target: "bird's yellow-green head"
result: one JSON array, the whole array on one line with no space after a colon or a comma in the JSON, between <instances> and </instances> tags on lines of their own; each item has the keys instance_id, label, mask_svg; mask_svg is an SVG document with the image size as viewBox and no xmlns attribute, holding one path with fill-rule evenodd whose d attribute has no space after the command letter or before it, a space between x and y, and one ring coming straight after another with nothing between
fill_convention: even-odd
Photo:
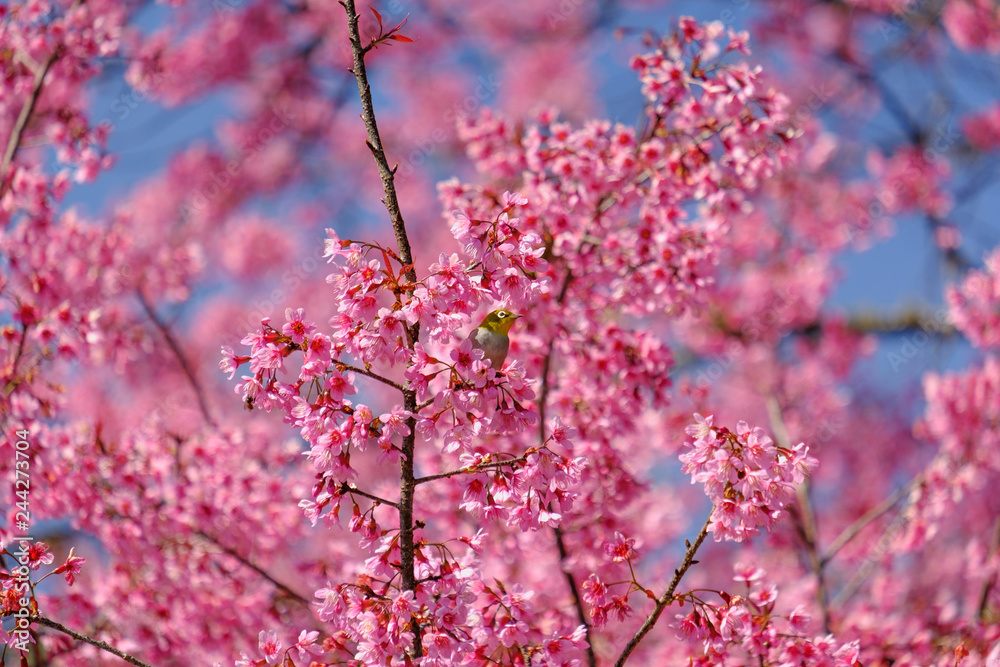
<instances>
[{"instance_id":1,"label":"bird's yellow-green head","mask_svg":"<svg viewBox=\"0 0 1000 667\"><path fill-rule=\"evenodd\" d=\"M504 309L500 309L489 313L480 324L479 327L498 334L506 336L516 320L523 316Z\"/></svg>"}]
</instances>

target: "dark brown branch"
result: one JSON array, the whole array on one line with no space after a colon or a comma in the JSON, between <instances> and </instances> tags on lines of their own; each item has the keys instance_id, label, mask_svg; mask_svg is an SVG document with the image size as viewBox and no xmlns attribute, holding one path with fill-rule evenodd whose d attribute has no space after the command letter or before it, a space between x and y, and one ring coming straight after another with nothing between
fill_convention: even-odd
<instances>
[{"instance_id":1,"label":"dark brown branch","mask_svg":"<svg viewBox=\"0 0 1000 667\"><path fill-rule=\"evenodd\" d=\"M212 417L202 388L176 340L165 323L161 321L140 289L136 289L138 298L148 316L163 336L175 356L182 371L187 378L194 391L200 409L207 423L214 428L216 424Z\"/></svg>"},{"instance_id":2,"label":"dark brown branch","mask_svg":"<svg viewBox=\"0 0 1000 667\"><path fill-rule=\"evenodd\" d=\"M936 314L926 313L916 309L909 309L895 315L888 316L881 314L864 312L855 314L848 319L847 327L859 333L873 333L877 334L896 333L921 330L927 333L934 334L944 337L955 335L956 330L944 313Z\"/></svg>"},{"instance_id":3,"label":"dark brown branch","mask_svg":"<svg viewBox=\"0 0 1000 667\"><path fill-rule=\"evenodd\" d=\"M544 443L546 439L546 409L548 397L550 390L549 375L554 348L554 339L550 339L547 350L543 360L541 372L541 385L538 400L539 422L539 441ZM570 281L571 274L567 273L566 281L564 283L563 294ZM561 298L559 302L561 305Z\"/></svg>"},{"instance_id":4,"label":"dark brown branch","mask_svg":"<svg viewBox=\"0 0 1000 667\"><path fill-rule=\"evenodd\" d=\"M366 492L351 486L344 482L341 487L340 490L341 495L351 494L354 495L358 495L377 503L386 505L398 509L399 507L398 503L388 500Z\"/></svg>"},{"instance_id":5,"label":"dark brown branch","mask_svg":"<svg viewBox=\"0 0 1000 667\"><path fill-rule=\"evenodd\" d=\"M358 26L359 18L356 11L354 0L343 0L342 4L347 12L349 33L353 51L353 72L357 80L362 106L362 117L368 133L368 144L375 160L382 180L385 197L383 202L390 216L398 247L400 260L408 268L404 275L413 284L417 280L410 246L394 185L395 168L390 168L381 140L372 103L371 91L367 76L364 58L366 50L362 45ZM418 336L414 335L412 339L417 340Z\"/></svg>"},{"instance_id":6,"label":"dark brown branch","mask_svg":"<svg viewBox=\"0 0 1000 667\"><path fill-rule=\"evenodd\" d=\"M796 489L797 503L792 513L795 519L796 531L805 546L810 568L816 578L817 584L815 596L817 605L821 611L822 623L825 633L830 634L829 599L825 576L824 562L819 552L819 548L815 515L811 502L809 491L809 483L807 479Z\"/></svg>"},{"instance_id":7,"label":"dark brown branch","mask_svg":"<svg viewBox=\"0 0 1000 667\"><path fill-rule=\"evenodd\" d=\"M597 659L591 640L591 627L586 619L586 612L578 586L572 572L566 567L567 551L565 546L564 535L559 526L553 529L559 556L560 567L566 581L571 594L579 621L584 627L587 639L587 657L589 667L597 667ZM550 386L549 376L554 349L554 339L549 341L547 351L543 360L541 375L541 386L538 400L539 412L539 441L544 444L546 440L546 409ZM571 271L567 271L556 303L561 306L565 300L573 275Z\"/></svg>"},{"instance_id":8,"label":"dark brown branch","mask_svg":"<svg viewBox=\"0 0 1000 667\"><path fill-rule=\"evenodd\" d=\"M20 338L19 339L16 353L10 367L9 377L11 378L8 382L2 389L5 396L9 396L17 387L21 383L17 376L19 363L24 353L25 348L24 344L27 337L30 325L23 324ZM1 423L6 430L8 420L8 416L5 411Z\"/></svg>"},{"instance_id":9,"label":"dark brown branch","mask_svg":"<svg viewBox=\"0 0 1000 667\"><path fill-rule=\"evenodd\" d=\"M76 640L88 643L114 655L131 664L141 667L151 667L151 666L101 640L95 639L72 630L59 623L40 615L29 616L27 620L32 623L37 623L56 630L68 635Z\"/></svg>"},{"instance_id":10,"label":"dark brown branch","mask_svg":"<svg viewBox=\"0 0 1000 667\"><path fill-rule=\"evenodd\" d=\"M595 652L590 641L591 635L591 626L587 621L584 603L579 588L572 574L566 567L565 562L568 557L568 552L565 545L564 536L561 528L555 526L554 531L560 561L560 565L571 593L579 622L585 629L588 645L587 653L589 667L596 667L597 663Z\"/></svg>"},{"instance_id":11,"label":"dark brown branch","mask_svg":"<svg viewBox=\"0 0 1000 667\"><path fill-rule=\"evenodd\" d=\"M310 601L277 580L264 570L234 550L220 543L217 539L210 535L201 531L197 531L197 534L215 545L228 555L234 558L244 565L258 574L268 581L287 596L300 602L308 607L310 606Z\"/></svg>"},{"instance_id":12,"label":"dark brown branch","mask_svg":"<svg viewBox=\"0 0 1000 667\"><path fill-rule=\"evenodd\" d=\"M485 471L494 468L512 465L525 462L531 451L519 457L500 461L486 462L464 468L418 478L414 480L414 484L417 485L440 479L452 477L464 474L471 474Z\"/></svg>"},{"instance_id":13,"label":"dark brown branch","mask_svg":"<svg viewBox=\"0 0 1000 667\"><path fill-rule=\"evenodd\" d=\"M614 667L622 667L643 638L655 625L663 611L674 599L674 593L682 578L687 571L694 563L694 557L707 535L711 517L711 511L709 516L698 535L694 543L689 543L683 560L680 567L676 570L669 586L662 596L657 599L654 610L627 644L616 662Z\"/></svg>"},{"instance_id":14,"label":"dark brown branch","mask_svg":"<svg viewBox=\"0 0 1000 667\"><path fill-rule=\"evenodd\" d=\"M589 667L596 667L597 660L591 640L591 626L587 623L585 607L573 574L565 565L567 555L563 531L555 526L554 534L559 555L560 568L572 596L577 615L586 632L587 642L587 657ZM541 376L541 386L538 399L539 425L539 442L543 446L547 440L546 429L547 403L551 385L549 378L554 350L554 337L549 342L542 364ZM555 303L561 308L565 302L569 288L574 279L572 271L568 267ZM595 220L610 207L616 196L610 196L601 200L598 204ZM589 241L586 228L576 249L577 255Z\"/></svg>"},{"instance_id":15,"label":"dark brown branch","mask_svg":"<svg viewBox=\"0 0 1000 667\"><path fill-rule=\"evenodd\" d=\"M337 361L336 365L342 369L352 371L373 379L403 392L407 391L404 386L390 379L365 369Z\"/></svg>"},{"instance_id":16,"label":"dark brown branch","mask_svg":"<svg viewBox=\"0 0 1000 667\"><path fill-rule=\"evenodd\" d=\"M399 258L406 270L402 273L413 286L417 281L412 254L394 183L395 168L390 168L380 136L372 102L370 85L367 76L364 58L366 50L361 42L358 17L354 0L341 0L347 16L348 30L353 53L353 72L357 80L362 107L362 116L368 135L368 144L379 171L385 196L383 201L390 218L397 243ZM417 584L414 571L415 557L413 507L415 486L414 461L415 454L417 401L415 390L403 389L404 407L411 415L406 421L410 433L404 437L401 445L402 459L400 463L399 537L401 586L404 591L415 591ZM420 627L414 622L414 641L410 656L419 657L423 654ZM419 339L420 327L418 322L406 328L408 345L412 347Z\"/></svg>"},{"instance_id":17,"label":"dark brown branch","mask_svg":"<svg viewBox=\"0 0 1000 667\"><path fill-rule=\"evenodd\" d=\"M21 144L25 130L42 92L44 80L50 69L60 55L60 48L56 48L36 70L31 91L27 100L13 126L0 166L0 199L5 195L9 183L8 170L13 163Z\"/></svg>"}]
</instances>

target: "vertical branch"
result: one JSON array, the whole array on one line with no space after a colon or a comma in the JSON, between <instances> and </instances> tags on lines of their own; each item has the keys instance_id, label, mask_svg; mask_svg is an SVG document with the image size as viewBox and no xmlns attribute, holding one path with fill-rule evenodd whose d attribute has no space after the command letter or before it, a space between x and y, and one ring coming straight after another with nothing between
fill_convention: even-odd
<instances>
[{"instance_id":1,"label":"vertical branch","mask_svg":"<svg viewBox=\"0 0 1000 667\"><path fill-rule=\"evenodd\" d=\"M808 480L797 487L797 506L798 510L795 514L797 532L805 545L811 569L817 580L816 600L821 613L824 632L830 633L829 603L824 571L826 562L821 556L818 544L818 531L814 512L811 503ZM772 395L767 398L767 407L772 429L777 443L781 448L790 449L791 443L782 417L780 405L776 397Z\"/></svg>"},{"instance_id":2,"label":"vertical branch","mask_svg":"<svg viewBox=\"0 0 1000 667\"><path fill-rule=\"evenodd\" d=\"M357 80L362 107L362 116L368 135L367 143L375 161L382 181L385 197L382 201L387 209L396 238L399 257L405 268L404 275L411 285L417 281L410 245L394 184L395 167L390 167L382 144L374 112L364 59L367 49L362 44L358 26L359 20L354 0L341 0L347 16L349 35L353 53L353 72ZM407 387L402 392L404 400L404 407L411 415L406 422L410 433L403 438L401 447L402 457L400 464L400 495L399 506L401 581L403 590L416 591L416 580L414 570L415 547L414 541L413 505L415 484L414 465L417 402L415 392ZM422 655L420 627L415 627L412 655L418 657ZM408 344L412 347L419 339L419 321L408 327Z\"/></svg>"},{"instance_id":3,"label":"vertical branch","mask_svg":"<svg viewBox=\"0 0 1000 667\"><path fill-rule=\"evenodd\" d=\"M413 283L417 280L410 246L394 185L395 167L390 167L381 140L375 116L364 59L367 49L362 46L358 27L359 17L356 11L354 0L343 0L342 4L347 12L349 33L353 52L353 72L357 80L362 106L362 117L368 133L368 145L376 162L383 185L385 196L383 202L389 214L397 243L399 256L404 266L409 267L404 276ZM414 334L413 341L418 338Z\"/></svg>"},{"instance_id":4,"label":"vertical branch","mask_svg":"<svg viewBox=\"0 0 1000 667\"><path fill-rule=\"evenodd\" d=\"M589 667L597 667L597 661L591 638L591 625L587 622L585 609L579 588L572 573L566 568L565 563L568 555L562 530L557 526L554 531L560 561L560 565L569 588L580 624L584 627L587 639L587 657Z\"/></svg>"},{"instance_id":5,"label":"vertical branch","mask_svg":"<svg viewBox=\"0 0 1000 667\"><path fill-rule=\"evenodd\" d=\"M559 558L559 563L571 595L579 622L584 627L587 639L587 658L589 667L596 667L597 661L591 638L591 627L586 618L586 612L579 588L573 575L566 566L566 561L568 554L565 543L564 534L561 528L555 527L554 532ZM549 377L552 359L554 352L554 340L550 340L542 365L541 376L541 387L538 400L539 424L539 442L544 444L546 440L546 409L550 386ZM557 302L560 307L563 303L573 278L572 271L567 271Z\"/></svg>"}]
</instances>

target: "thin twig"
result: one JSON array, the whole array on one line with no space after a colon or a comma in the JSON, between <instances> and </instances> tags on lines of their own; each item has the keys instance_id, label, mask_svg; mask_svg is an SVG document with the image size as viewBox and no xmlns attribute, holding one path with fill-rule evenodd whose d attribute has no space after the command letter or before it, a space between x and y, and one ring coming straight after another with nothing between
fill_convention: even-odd
<instances>
[{"instance_id":1,"label":"thin twig","mask_svg":"<svg viewBox=\"0 0 1000 667\"><path fill-rule=\"evenodd\" d=\"M573 573L567 568L566 563L568 553L566 549L563 531L557 526L553 530L559 555L560 568L571 594L578 618L585 631L587 642L587 657L589 667L597 667L597 660L591 639L591 627L586 618L586 611ZM549 379L551 364L554 352L554 338L551 338L542 365L541 376L541 386L538 399L539 413L539 439L542 444L546 441L546 421L547 403L551 385ZM567 295L569 286L573 279L573 274L568 269L556 303L561 307Z\"/></svg>"},{"instance_id":2,"label":"thin twig","mask_svg":"<svg viewBox=\"0 0 1000 667\"><path fill-rule=\"evenodd\" d=\"M616 662L614 667L622 667L646 634L653 628L663 611L674 599L674 593L682 578L687 571L694 563L694 556L706 537L711 519L711 511L709 516L698 535L694 543L689 543L683 560L680 567L675 571L673 579L667 589L661 597L657 599L654 610L627 644Z\"/></svg>"},{"instance_id":3,"label":"thin twig","mask_svg":"<svg viewBox=\"0 0 1000 667\"><path fill-rule=\"evenodd\" d=\"M349 485L346 482L341 485L340 491L341 495L347 494L358 495L364 497L377 503L386 505L398 509L399 507L398 503L380 497L373 494L368 493L357 488Z\"/></svg>"},{"instance_id":4,"label":"thin twig","mask_svg":"<svg viewBox=\"0 0 1000 667\"><path fill-rule=\"evenodd\" d=\"M343 363L338 361L334 363L343 369L358 373L367 377L371 378L396 389L402 392L406 391L404 386L390 379L375 373L369 370Z\"/></svg>"},{"instance_id":5,"label":"thin twig","mask_svg":"<svg viewBox=\"0 0 1000 667\"><path fill-rule=\"evenodd\" d=\"M874 569L879 559L882 558L891 545L891 542L904 527L906 520L905 515L900 514L888 527L877 543L873 554L870 554L851 579L834 597L829 604L832 609L841 608L857 591L861 585Z\"/></svg>"},{"instance_id":6,"label":"thin twig","mask_svg":"<svg viewBox=\"0 0 1000 667\"><path fill-rule=\"evenodd\" d=\"M376 163L382 180L385 197L383 201L390 216L399 252L400 260L407 269L404 274L411 283L417 283L417 278L413 263L412 253L394 184L395 168L390 168L381 140L374 112L370 86L368 81L364 59L365 49L361 43L358 25L359 18L355 8L354 0L345 0L341 3L347 13L349 33L353 51L353 72L357 80L362 106L362 117L368 133L368 144ZM414 335L412 340L417 340L418 336Z\"/></svg>"},{"instance_id":7,"label":"thin twig","mask_svg":"<svg viewBox=\"0 0 1000 667\"><path fill-rule=\"evenodd\" d=\"M546 409L548 397L550 390L550 384L548 379L554 348L554 337L549 340L547 351L543 359L541 373L540 372L541 384L538 400L539 422L539 441L544 442L546 438ZM568 284L568 279L570 274L567 274L567 280L565 284Z\"/></svg>"},{"instance_id":8,"label":"thin twig","mask_svg":"<svg viewBox=\"0 0 1000 667\"><path fill-rule=\"evenodd\" d=\"M866 527L894 507L897 503L908 495L912 489L922 481L924 475L917 475L906 484L898 489L875 507L856 520L849 526L843 530L828 548L821 560L825 566L840 550Z\"/></svg>"},{"instance_id":9,"label":"thin twig","mask_svg":"<svg viewBox=\"0 0 1000 667\"><path fill-rule=\"evenodd\" d=\"M17 350L13 360L9 365L10 370L7 376L11 378L2 389L3 396L8 397L21 383L18 379L17 373L19 363L24 353L25 347L25 341L27 337L30 325L23 323L21 334L18 340ZM8 416L6 410L0 422L6 431Z\"/></svg>"},{"instance_id":10,"label":"thin twig","mask_svg":"<svg viewBox=\"0 0 1000 667\"><path fill-rule=\"evenodd\" d=\"M79 641L85 642L95 646L120 658L125 661L138 667L151 667L151 666L101 640L98 640L70 629L59 623L40 615L34 615L27 618L30 623L37 623L59 631L70 636Z\"/></svg>"},{"instance_id":11,"label":"thin twig","mask_svg":"<svg viewBox=\"0 0 1000 667\"><path fill-rule=\"evenodd\" d=\"M414 484L417 485L440 479L452 477L464 474L472 474L485 471L494 468L513 465L525 462L530 453L537 451L533 449L519 457L500 461L486 462L464 468L418 478L414 480Z\"/></svg>"},{"instance_id":12,"label":"thin twig","mask_svg":"<svg viewBox=\"0 0 1000 667\"><path fill-rule=\"evenodd\" d=\"M216 424L210 413L205 395L193 371L176 340L165 323L161 321L140 289L136 289L138 298L145 311L150 319L161 333L175 356L182 371L187 378L195 393L199 407L207 423L214 428Z\"/></svg>"},{"instance_id":13,"label":"thin twig","mask_svg":"<svg viewBox=\"0 0 1000 667\"><path fill-rule=\"evenodd\" d=\"M210 542L237 560L242 564L260 575L285 594L307 606L310 606L310 601L277 580L264 570L234 550L222 544L214 537L202 531L197 531L197 534Z\"/></svg>"},{"instance_id":14,"label":"thin twig","mask_svg":"<svg viewBox=\"0 0 1000 667\"><path fill-rule=\"evenodd\" d=\"M27 100L13 126L0 166L0 199L5 195L8 185L12 179L7 179L7 172L14 160L21 145L24 132L41 94L45 77L59 56L61 48L57 47L36 70L31 91Z\"/></svg>"},{"instance_id":15,"label":"thin twig","mask_svg":"<svg viewBox=\"0 0 1000 667\"><path fill-rule=\"evenodd\" d=\"M566 567L567 550L565 546L564 533L556 526L554 530L559 557L560 566L574 602L577 615L585 630L587 641L587 655L589 667L596 667L597 659L591 640L591 627L586 620L586 611L574 575ZM549 341L546 353L543 359L540 377L541 383L538 400L539 424L539 441L543 446L547 440L546 428L547 412L547 403L551 388L550 373L554 351L555 338L553 336ZM567 297L569 288L575 278L571 269L567 268L556 302L557 307L562 307ZM608 210L618 195L609 195L599 200L593 221L598 220L603 213ZM575 254L579 255L586 244L591 243L587 228L585 228L576 249Z\"/></svg>"},{"instance_id":16,"label":"thin twig","mask_svg":"<svg viewBox=\"0 0 1000 667\"><path fill-rule=\"evenodd\" d=\"M566 547L562 530L558 526L553 529L555 536L560 561L560 565L571 593L579 622L584 628L588 646L587 651L589 667L596 667L597 663L596 656L591 640L591 627L587 620L584 604L579 588L572 574L566 567L565 562L568 557L568 551Z\"/></svg>"}]
</instances>

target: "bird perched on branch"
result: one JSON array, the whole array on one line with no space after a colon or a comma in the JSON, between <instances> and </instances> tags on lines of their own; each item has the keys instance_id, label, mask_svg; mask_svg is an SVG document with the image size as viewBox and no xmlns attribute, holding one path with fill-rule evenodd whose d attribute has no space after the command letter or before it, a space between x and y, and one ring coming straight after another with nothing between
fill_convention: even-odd
<instances>
[{"instance_id":1,"label":"bird perched on branch","mask_svg":"<svg viewBox=\"0 0 1000 667\"><path fill-rule=\"evenodd\" d=\"M491 360L493 370L499 371L505 362L510 346L509 332L515 321L523 316L504 309L500 309L489 313L478 326L468 335L473 348L483 350L485 359Z\"/></svg>"}]
</instances>

